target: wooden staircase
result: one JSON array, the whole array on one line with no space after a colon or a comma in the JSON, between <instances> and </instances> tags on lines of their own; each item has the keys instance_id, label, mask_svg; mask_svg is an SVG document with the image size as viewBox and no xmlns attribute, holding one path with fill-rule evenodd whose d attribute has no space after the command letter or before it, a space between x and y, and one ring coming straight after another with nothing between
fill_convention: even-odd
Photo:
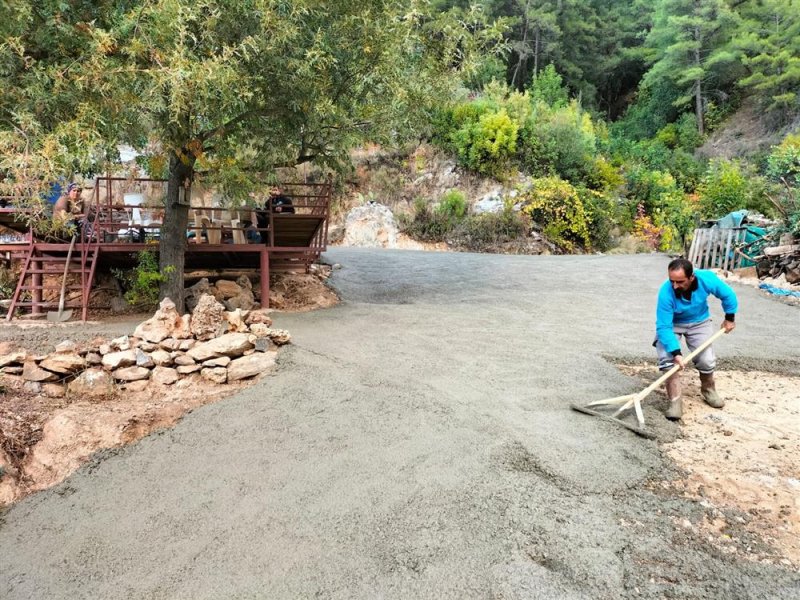
<instances>
[{"instance_id":1,"label":"wooden staircase","mask_svg":"<svg viewBox=\"0 0 800 600\"><path fill-rule=\"evenodd\" d=\"M74 282L66 286L66 297L69 298L70 292L81 291L77 300L65 301L64 309L80 309L81 320L86 322L91 288L95 274L99 249L96 243L76 243L68 267L67 262L69 244L35 242L30 245L24 260L22 270L6 316L8 322L14 317L17 310L22 309L28 314L45 314L45 309L57 310L66 265L67 267L67 280ZM75 278L79 280L80 284L74 283Z\"/></svg>"}]
</instances>

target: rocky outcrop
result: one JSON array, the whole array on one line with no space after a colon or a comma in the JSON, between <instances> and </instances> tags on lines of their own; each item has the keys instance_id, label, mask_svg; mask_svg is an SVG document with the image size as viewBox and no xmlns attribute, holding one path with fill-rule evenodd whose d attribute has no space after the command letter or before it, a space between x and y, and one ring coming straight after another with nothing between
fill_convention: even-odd
<instances>
[{"instance_id":1,"label":"rocky outcrop","mask_svg":"<svg viewBox=\"0 0 800 600\"><path fill-rule=\"evenodd\" d=\"M225 307L221 304L210 294L205 294L201 296L196 307L191 316L191 334L198 340L209 340L213 338L221 332L223 323L226 321L225 314Z\"/></svg>"},{"instance_id":2,"label":"rocky outcrop","mask_svg":"<svg viewBox=\"0 0 800 600\"><path fill-rule=\"evenodd\" d=\"M351 209L346 218L344 244L350 246L364 247L397 248L398 227L392 212L387 206L373 202Z\"/></svg>"}]
</instances>

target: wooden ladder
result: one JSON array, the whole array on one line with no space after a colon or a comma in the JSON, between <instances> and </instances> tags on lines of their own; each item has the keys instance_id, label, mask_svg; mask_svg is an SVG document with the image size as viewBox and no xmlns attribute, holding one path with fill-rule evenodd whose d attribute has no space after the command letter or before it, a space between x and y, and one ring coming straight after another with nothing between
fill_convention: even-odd
<instances>
[{"instance_id":1,"label":"wooden ladder","mask_svg":"<svg viewBox=\"0 0 800 600\"><path fill-rule=\"evenodd\" d=\"M57 244L36 242L31 244L25 257L22 270L6 316L7 321L11 321L18 309L27 309L29 314L44 314L44 309L58 307L64 269L67 262L67 244ZM91 289L96 269L98 250L97 244L87 244L78 242L76 245L67 269L67 276L80 275L80 284L66 285L66 292L81 291L78 301L65 302L65 308L81 309L81 321L86 321ZM45 281L45 276L49 276L49 281ZM51 292L45 299L46 292Z\"/></svg>"}]
</instances>

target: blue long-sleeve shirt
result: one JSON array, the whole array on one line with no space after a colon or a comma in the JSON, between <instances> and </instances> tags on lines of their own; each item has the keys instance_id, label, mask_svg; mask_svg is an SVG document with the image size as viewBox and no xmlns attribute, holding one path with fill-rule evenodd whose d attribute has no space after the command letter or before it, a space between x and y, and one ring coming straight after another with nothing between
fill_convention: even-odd
<instances>
[{"instance_id":1,"label":"blue long-sleeve shirt","mask_svg":"<svg viewBox=\"0 0 800 600\"><path fill-rule=\"evenodd\" d=\"M702 322L710 317L708 302L709 295L715 296L721 300L722 306L726 315L734 315L739 307L735 292L714 273L706 270L695 270L694 274L697 281L697 289L693 290L689 301L683 297L677 297L670 281L666 280L659 290L656 314L656 333L658 339L668 352L673 353L680 350L680 343L673 330L673 326Z\"/></svg>"}]
</instances>

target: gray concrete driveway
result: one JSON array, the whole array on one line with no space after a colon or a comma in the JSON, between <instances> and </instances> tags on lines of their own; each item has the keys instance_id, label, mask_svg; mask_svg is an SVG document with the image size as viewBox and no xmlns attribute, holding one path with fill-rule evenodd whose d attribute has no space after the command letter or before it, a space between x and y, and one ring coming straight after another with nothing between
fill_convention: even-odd
<instances>
[{"instance_id":1,"label":"gray concrete driveway","mask_svg":"<svg viewBox=\"0 0 800 600\"><path fill-rule=\"evenodd\" d=\"M194 412L174 428L99 458L53 490L32 496L4 514L0 533L0 598L269 598L543 598L800 598L799 574L771 566L736 561L684 532L676 523L703 510L698 504L650 491L646 481L671 475L656 443L568 409L568 403L638 391L642 384L620 374L604 357L651 357L655 293L666 272L664 256L523 257L336 249L327 258L343 265L331 280L344 299L340 307L315 313L277 316L276 325L291 330L295 343L283 354L277 371L246 392ZM738 329L718 345L718 353L743 365L780 361L780 369L795 369L800 359L800 310L762 297L752 288L736 288L742 303ZM665 439L676 432L649 403L646 415Z\"/></svg>"}]
</instances>

